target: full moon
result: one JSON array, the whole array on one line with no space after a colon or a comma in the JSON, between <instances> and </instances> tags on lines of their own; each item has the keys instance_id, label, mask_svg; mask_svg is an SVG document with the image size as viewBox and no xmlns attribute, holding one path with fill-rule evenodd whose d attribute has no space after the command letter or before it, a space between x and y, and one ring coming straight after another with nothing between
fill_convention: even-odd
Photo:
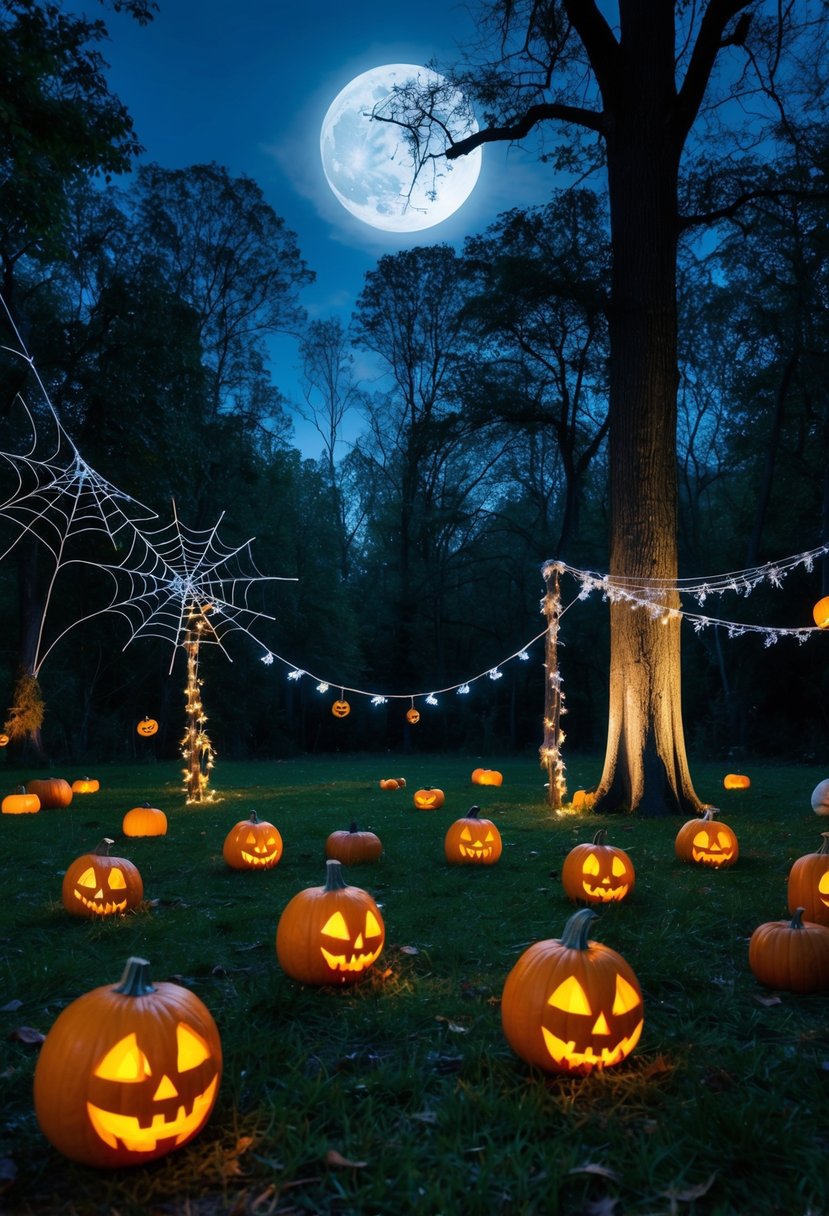
<instances>
[{"instance_id":1,"label":"full moon","mask_svg":"<svg viewBox=\"0 0 829 1216\"><path fill-rule=\"evenodd\" d=\"M333 100L323 120L320 135L320 149L324 173L334 196L353 216L376 228L392 232L414 232L436 225L451 215L465 202L474 187L481 169L481 148L450 162L441 157L427 163L413 183L415 162L398 125L371 118L372 112L391 96L394 87L416 80L426 86L447 83L442 76L418 65L392 64L376 67L354 78ZM461 138L478 127L473 122L466 130L450 130L453 138ZM446 122L450 115L437 115ZM462 98L455 92L455 104Z\"/></svg>"}]
</instances>

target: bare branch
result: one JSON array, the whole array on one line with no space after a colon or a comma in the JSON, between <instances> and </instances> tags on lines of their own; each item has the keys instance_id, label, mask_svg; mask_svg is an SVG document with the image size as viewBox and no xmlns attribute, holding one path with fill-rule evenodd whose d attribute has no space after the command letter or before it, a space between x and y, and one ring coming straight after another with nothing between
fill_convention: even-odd
<instances>
[{"instance_id":1,"label":"bare branch","mask_svg":"<svg viewBox=\"0 0 829 1216\"><path fill-rule=\"evenodd\" d=\"M523 138L540 122L551 119L577 124L602 133L605 128L605 120L603 114L580 107L551 102L530 106L524 114L512 124L485 128L472 133L464 138L450 144L445 153L448 160L455 159L487 143L519 140Z\"/></svg>"},{"instance_id":2,"label":"bare branch","mask_svg":"<svg viewBox=\"0 0 829 1216\"><path fill-rule=\"evenodd\" d=\"M677 115L679 122L678 134L682 140L688 132L698 112L717 56L724 47L744 45L752 15L743 12L730 36L723 35L729 21L749 5L753 0L711 0L704 14L683 84L678 93Z\"/></svg>"}]
</instances>

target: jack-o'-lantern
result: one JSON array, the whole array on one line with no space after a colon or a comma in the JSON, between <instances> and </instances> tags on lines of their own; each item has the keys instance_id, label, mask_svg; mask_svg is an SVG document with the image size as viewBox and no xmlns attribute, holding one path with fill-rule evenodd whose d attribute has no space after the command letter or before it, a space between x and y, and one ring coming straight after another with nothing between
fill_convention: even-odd
<instances>
[{"instance_id":1,"label":"jack-o'-lantern","mask_svg":"<svg viewBox=\"0 0 829 1216\"><path fill-rule=\"evenodd\" d=\"M363 889L346 884L339 861L331 859L326 862L326 880L323 886L307 888L293 896L284 909L278 923L276 938L276 952L280 964L289 976L304 983L319 985L349 985L361 980L380 955L384 943L385 929L380 910L371 895Z\"/></svg>"},{"instance_id":2,"label":"jack-o'-lantern","mask_svg":"<svg viewBox=\"0 0 829 1216\"><path fill-rule=\"evenodd\" d=\"M110 856L109 850L114 840L105 837L93 852L82 855L74 860L66 870L62 885L62 900L64 908L73 915L92 918L121 914L138 905L143 897L143 883L137 867L125 858Z\"/></svg>"},{"instance_id":3,"label":"jack-o'-lantern","mask_svg":"<svg viewBox=\"0 0 829 1216\"><path fill-rule=\"evenodd\" d=\"M276 827L270 822L259 819L255 811L251 811L249 818L238 822L228 833L224 842L223 853L224 859L228 865L235 869L268 869L274 867L282 857L283 843L281 835Z\"/></svg>"},{"instance_id":4,"label":"jack-o'-lantern","mask_svg":"<svg viewBox=\"0 0 829 1216\"><path fill-rule=\"evenodd\" d=\"M680 860L716 869L729 867L737 861L739 854L739 847L736 835L727 823L713 820L718 809L708 806L703 815L687 822L679 830L675 839L675 853Z\"/></svg>"},{"instance_id":5,"label":"jack-o'-lantern","mask_svg":"<svg viewBox=\"0 0 829 1216\"><path fill-rule=\"evenodd\" d=\"M350 703L344 699L339 699L334 701L331 707L331 714L337 718L344 718L349 715L351 708Z\"/></svg>"},{"instance_id":6,"label":"jack-o'-lantern","mask_svg":"<svg viewBox=\"0 0 829 1216\"><path fill-rule=\"evenodd\" d=\"M813 612L813 618L817 626L822 629L829 627L829 596L824 596L814 605Z\"/></svg>"},{"instance_id":7,"label":"jack-o'-lantern","mask_svg":"<svg viewBox=\"0 0 829 1216\"><path fill-rule=\"evenodd\" d=\"M73 781L71 787L73 794L89 794L98 792L100 788L100 784L98 780L93 778L85 777Z\"/></svg>"},{"instance_id":8,"label":"jack-o'-lantern","mask_svg":"<svg viewBox=\"0 0 829 1216\"><path fill-rule=\"evenodd\" d=\"M506 979L501 1002L502 1024L505 1037L516 1054L529 1063L550 1072L580 1074L618 1064L632 1052L640 1038L644 1021L641 989L633 971L621 954L587 937L589 926L596 913L589 907L575 912L566 923L561 938L536 942L522 954Z\"/></svg>"},{"instance_id":9,"label":"jack-o'-lantern","mask_svg":"<svg viewBox=\"0 0 829 1216\"><path fill-rule=\"evenodd\" d=\"M751 782L749 777L745 774L733 773L725 774L723 781L724 788L730 790L745 789L750 788Z\"/></svg>"},{"instance_id":10,"label":"jack-o'-lantern","mask_svg":"<svg viewBox=\"0 0 829 1216\"><path fill-rule=\"evenodd\" d=\"M829 832L823 832L821 846L816 852L805 855L795 860L789 872L787 888L787 902L789 912L793 914L797 906L802 906L807 921L823 924L829 926Z\"/></svg>"},{"instance_id":11,"label":"jack-o'-lantern","mask_svg":"<svg viewBox=\"0 0 829 1216\"><path fill-rule=\"evenodd\" d=\"M168 826L167 816L161 809L152 807L148 802L130 809L124 816L122 823L122 830L125 835L131 837L142 837L166 835Z\"/></svg>"},{"instance_id":12,"label":"jack-o'-lantern","mask_svg":"<svg viewBox=\"0 0 829 1216\"><path fill-rule=\"evenodd\" d=\"M156 734L159 728L157 720L147 717L138 722L136 729L137 734L142 737L150 737Z\"/></svg>"},{"instance_id":13,"label":"jack-o'-lantern","mask_svg":"<svg viewBox=\"0 0 829 1216\"><path fill-rule=\"evenodd\" d=\"M413 706L406 711L406 719L411 724L415 724L419 722L420 718L420 713Z\"/></svg>"},{"instance_id":14,"label":"jack-o'-lantern","mask_svg":"<svg viewBox=\"0 0 829 1216\"><path fill-rule=\"evenodd\" d=\"M815 813L821 816L825 816L829 815L829 779L824 779L813 789L810 800L812 808Z\"/></svg>"},{"instance_id":15,"label":"jack-o'-lantern","mask_svg":"<svg viewBox=\"0 0 829 1216\"><path fill-rule=\"evenodd\" d=\"M27 791L38 796L42 809L49 809L62 808L70 805L73 797L72 789L68 781L62 778L48 777L50 778L33 779L27 782Z\"/></svg>"},{"instance_id":16,"label":"jack-o'-lantern","mask_svg":"<svg viewBox=\"0 0 829 1216\"><path fill-rule=\"evenodd\" d=\"M326 840L325 849L326 858L340 861L344 865L348 865L374 862L382 855L383 847L380 838L372 831L359 829L356 823L352 823L348 830L338 830L331 833Z\"/></svg>"},{"instance_id":17,"label":"jack-o'-lantern","mask_svg":"<svg viewBox=\"0 0 829 1216\"><path fill-rule=\"evenodd\" d=\"M468 864L491 865L498 861L502 853L502 840L497 827L490 819L480 817L480 807L472 806L465 817L460 818L450 825L444 839L445 857L450 864Z\"/></svg>"},{"instance_id":18,"label":"jack-o'-lantern","mask_svg":"<svg viewBox=\"0 0 829 1216\"><path fill-rule=\"evenodd\" d=\"M441 808L444 804L445 798L444 793L441 789L429 787L417 790L413 797L414 806L418 809L427 810L435 810Z\"/></svg>"},{"instance_id":19,"label":"jack-o'-lantern","mask_svg":"<svg viewBox=\"0 0 829 1216\"><path fill-rule=\"evenodd\" d=\"M579 844L573 847L566 856L562 867L561 878L565 893L574 901L591 904L600 904L622 901L632 891L635 883L635 870L630 857L623 849L605 843L606 829L598 829L591 844Z\"/></svg>"},{"instance_id":20,"label":"jack-o'-lantern","mask_svg":"<svg viewBox=\"0 0 829 1216\"><path fill-rule=\"evenodd\" d=\"M146 959L129 958L120 984L100 986L75 1000L62 1011L50 1029L41 1048L34 1075L34 1107L43 1135L66 1157L93 1167L118 1167L147 1163L189 1142L204 1126L214 1105L222 1073L222 1051L218 1029L208 1009L195 994L174 982L151 983Z\"/></svg>"},{"instance_id":21,"label":"jack-o'-lantern","mask_svg":"<svg viewBox=\"0 0 829 1216\"><path fill-rule=\"evenodd\" d=\"M473 784L485 786L501 786L503 781L503 776L501 771L482 768L477 768L472 771L471 780Z\"/></svg>"},{"instance_id":22,"label":"jack-o'-lantern","mask_svg":"<svg viewBox=\"0 0 829 1216\"><path fill-rule=\"evenodd\" d=\"M763 984L771 988L801 993L809 993L829 990L829 927L823 924L803 921L803 907L794 909L791 921L780 920L763 924L755 929L749 941L749 965L754 976Z\"/></svg>"},{"instance_id":23,"label":"jack-o'-lantern","mask_svg":"<svg viewBox=\"0 0 829 1216\"><path fill-rule=\"evenodd\" d=\"M0 747L5 747L9 744L10 740L10 736L4 732L0 732Z\"/></svg>"},{"instance_id":24,"label":"jack-o'-lantern","mask_svg":"<svg viewBox=\"0 0 829 1216\"><path fill-rule=\"evenodd\" d=\"M7 814L37 813L41 807L39 797L35 794L27 792L25 786L20 785L14 792L7 795L0 806L0 813Z\"/></svg>"}]
</instances>

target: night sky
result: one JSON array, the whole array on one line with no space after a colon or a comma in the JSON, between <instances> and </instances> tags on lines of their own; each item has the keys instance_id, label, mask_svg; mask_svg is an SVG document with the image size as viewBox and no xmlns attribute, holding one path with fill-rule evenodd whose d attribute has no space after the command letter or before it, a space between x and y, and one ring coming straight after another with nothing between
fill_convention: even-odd
<instances>
[{"instance_id":1,"label":"night sky","mask_svg":"<svg viewBox=\"0 0 829 1216\"><path fill-rule=\"evenodd\" d=\"M423 0L409 8L383 0L314 0L277 0L162 0L154 23L143 28L124 16L105 15L112 41L103 45L111 87L131 113L146 159L172 169L213 161L225 166L232 175L246 174L256 181L270 204L297 236L301 254L318 278L301 296L311 317L339 316L346 324L366 273L383 253L444 241L460 248L465 235L483 230L502 210L546 201L552 184L550 170L538 165L531 140L527 152L498 145L485 148L480 178L469 200L449 220L416 234L383 233L352 217L332 195L322 170L319 151L319 127L331 101L354 76L375 66L394 62L447 64L461 58L463 43L477 37L473 18L464 7L440 0ZM289 397L297 391L293 343L275 342L273 379ZM295 440L309 456L318 454L299 427ZM96 6L73 4L96 16Z\"/></svg>"}]
</instances>

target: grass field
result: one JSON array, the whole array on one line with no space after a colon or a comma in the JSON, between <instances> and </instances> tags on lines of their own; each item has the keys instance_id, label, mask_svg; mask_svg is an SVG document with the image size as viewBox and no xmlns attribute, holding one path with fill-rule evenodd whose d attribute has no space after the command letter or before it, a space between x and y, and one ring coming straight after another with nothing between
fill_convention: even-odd
<instances>
[{"instance_id":1,"label":"grass field","mask_svg":"<svg viewBox=\"0 0 829 1216\"><path fill-rule=\"evenodd\" d=\"M347 756L262 764L218 763L212 783L220 801L199 807L185 806L177 765L102 766L100 793L75 797L70 808L0 818L2 865L0 1008L2 1103L0 1210L18 1214L184 1214L397 1213L487 1216L510 1213L574 1216L732 1216L825 1216L829 1211L829 995L800 996L761 988L747 966L748 939L757 924L786 916L786 878L792 860L819 847L825 821L813 815L808 797L823 770L752 764L750 790L723 791L723 766L693 765L698 791L738 833L741 853L736 866L719 872L679 863L673 853L679 819L550 815L534 758ZM220 1029L225 1065L218 1100L207 1126L192 1142L151 1164L111 1171L77 1165L56 1152L38 1130L31 1093L38 1046L22 1028L46 1033L64 1006L92 988L117 981L132 954L149 959L154 980L175 980L199 995ZM546 1075L516 1058L502 1034L499 1004L505 978L522 951L535 940L559 936L574 907L563 894L559 871L570 847L591 838L599 826L634 859L638 881L628 901L601 910L590 936L622 953L639 978L646 1022L637 1050L619 1066L581 1078ZM309 988L285 976L273 948L279 914L297 890L323 882L325 837L354 820L378 833L386 850L378 863L349 869L347 879L375 896L386 922L386 948L365 980L349 989ZM67 915L60 900L66 865L106 836L141 870L145 900L135 913L94 922ZM442 845L447 826L475 803L498 825L505 844L502 859L492 867L447 866ZM253 809L280 829L285 855L272 871L232 872L221 858L224 835ZM145 801L166 811L170 829L164 838L126 839L120 830L124 811ZM446 805L434 813L414 810L411 793L423 785L443 788ZM596 781L598 760L569 757L569 789ZM504 771L503 787L472 787L469 772L480 764ZM379 791L379 777L407 778L405 791ZM4 771L5 789L38 773Z\"/></svg>"}]
</instances>

